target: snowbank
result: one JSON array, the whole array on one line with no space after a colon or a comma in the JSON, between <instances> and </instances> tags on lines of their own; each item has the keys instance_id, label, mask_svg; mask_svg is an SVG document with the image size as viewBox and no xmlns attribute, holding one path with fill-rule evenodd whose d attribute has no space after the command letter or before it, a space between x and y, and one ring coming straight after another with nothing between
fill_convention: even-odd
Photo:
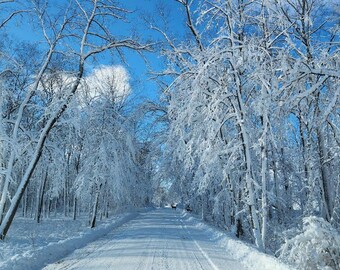
<instances>
[{"instance_id":1,"label":"snowbank","mask_svg":"<svg viewBox=\"0 0 340 270\"><path fill-rule=\"evenodd\" d=\"M65 239L49 243L45 241L36 240L34 244L26 247L22 247L18 248L13 245L10 247L14 250L10 250L16 254L3 261L0 260L0 270L19 270L23 269L27 270L40 269L50 263L57 261L76 250L99 238L104 236L114 229L120 226L134 218L139 214L135 212L133 213L120 214L111 219L107 220L100 224L96 228L90 229L86 227L78 228L78 232L71 228L70 231L71 234ZM0 249L5 249L6 247L6 243L0 243ZM19 243L19 245L25 245L24 240L25 235L19 239L24 243ZM54 228L49 224L50 233L54 231ZM29 238L29 229L25 238ZM63 226L63 230L69 230ZM63 221L59 221L61 224ZM8 243L8 245L14 243Z\"/></svg>"},{"instance_id":2,"label":"snowbank","mask_svg":"<svg viewBox=\"0 0 340 270\"><path fill-rule=\"evenodd\" d=\"M340 235L335 228L333 228L331 224L322 218L313 216L303 217L303 226L302 230L296 230L293 236L287 235L285 242L281 248L280 252L281 252L280 256L288 262L296 264L300 268L306 270L315 270L340 269Z\"/></svg>"},{"instance_id":3,"label":"snowbank","mask_svg":"<svg viewBox=\"0 0 340 270\"><path fill-rule=\"evenodd\" d=\"M261 252L254 247L237 239L236 239L215 227L208 225L204 223L200 220L185 212L183 212L183 216L196 227L201 229L205 231L209 236L211 240L216 241L217 244L225 249L228 254L232 254L232 256L235 260L239 260L241 262L250 269L255 270L295 270L295 268L287 265L280 261L276 258L267 254Z\"/></svg>"},{"instance_id":4,"label":"snowbank","mask_svg":"<svg viewBox=\"0 0 340 270\"><path fill-rule=\"evenodd\" d=\"M19 270L23 269L27 270L40 269L46 265L57 261L71 253L75 250L83 247L99 238L104 236L114 229L136 217L139 213L133 212L117 215L111 219L103 221L95 229L90 229L84 224L80 225L81 221L63 220L46 220L41 224L31 223L26 220L19 220L17 226L11 233L12 237L8 239L4 242L0 242L0 270ZM234 259L241 262L250 269L255 270L292 270L295 269L281 262L276 258L258 251L255 247L236 239L222 231L214 227L207 225L197 218L190 214L183 212L182 216L191 225L204 231L212 241L226 250L226 253L231 254ZM147 209L141 212L151 210Z\"/></svg>"}]
</instances>

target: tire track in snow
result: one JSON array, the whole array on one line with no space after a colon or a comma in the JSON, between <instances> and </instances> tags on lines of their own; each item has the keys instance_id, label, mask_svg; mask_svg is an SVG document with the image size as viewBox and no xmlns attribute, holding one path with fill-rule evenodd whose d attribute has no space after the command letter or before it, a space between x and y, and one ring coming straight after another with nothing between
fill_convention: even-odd
<instances>
[{"instance_id":1,"label":"tire track in snow","mask_svg":"<svg viewBox=\"0 0 340 270\"><path fill-rule=\"evenodd\" d=\"M181 226L186 233L189 239L192 241L203 256L208 262L212 268L214 270L220 270L214 263L208 255L202 248L199 244L192 236L192 235L188 229L186 223L185 225L182 218L180 219L181 225ZM197 256L193 251L193 254L198 261L201 266L203 270L204 269L202 265L197 257Z\"/></svg>"},{"instance_id":2,"label":"tire track in snow","mask_svg":"<svg viewBox=\"0 0 340 270\"><path fill-rule=\"evenodd\" d=\"M152 241L152 238L150 238L144 250L138 257L139 261L140 261L136 269L137 270L142 270L146 268L144 266L146 265L147 261L145 258L149 257L147 256L146 256L150 250L150 245Z\"/></svg>"},{"instance_id":3,"label":"tire track in snow","mask_svg":"<svg viewBox=\"0 0 340 270\"><path fill-rule=\"evenodd\" d=\"M165 246L162 250L161 254L162 262L162 266L166 267L165 268L165 270L169 270L170 268L168 263L168 259L169 259L167 250L168 250L169 245L168 241L165 241Z\"/></svg>"},{"instance_id":4,"label":"tire track in snow","mask_svg":"<svg viewBox=\"0 0 340 270\"><path fill-rule=\"evenodd\" d=\"M177 212L173 212L168 209L161 209L143 214L127 223L126 225L108 234L106 239L102 239L93 243L82 249L78 250L71 256L63 260L62 265L55 264L50 265L48 269L73 269L88 270L99 269L106 270L110 269L121 270L208 270L245 269L240 262L234 260L227 255L224 250L217 246L215 242L212 242L203 230L197 228L187 219Z\"/></svg>"}]
</instances>

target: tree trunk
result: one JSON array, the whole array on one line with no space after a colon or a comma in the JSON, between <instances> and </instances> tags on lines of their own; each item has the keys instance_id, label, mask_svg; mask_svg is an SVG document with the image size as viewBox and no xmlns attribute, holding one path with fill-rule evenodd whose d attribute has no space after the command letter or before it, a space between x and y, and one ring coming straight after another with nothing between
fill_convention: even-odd
<instances>
[{"instance_id":1,"label":"tree trunk","mask_svg":"<svg viewBox=\"0 0 340 270\"><path fill-rule=\"evenodd\" d=\"M244 125L245 120L243 115L245 111L241 95L239 90L237 94L237 98L238 106L235 104L233 104L237 116L237 120L240 131L241 138L244 151L244 156L246 168L246 183L248 194L248 199L247 201L251 219L250 223L251 223L253 234L255 241L256 246L261 250L264 250L261 234L258 214L257 214L255 193L252 174L252 165L250 151L250 144L248 134ZM241 84L238 78L237 81L237 85L240 86Z\"/></svg>"},{"instance_id":2,"label":"tree trunk","mask_svg":"<svg viewBox=\"0 0 340 270\"><path fill-rule=\"evenodd\" d=\"M261 139L261 169L262 191L262 227L261 231L262 237L262 243L264 250L266 247L267 224L268 213L267 196L267 178L266 174L267 170L267 140L268 122L268 118L267 111L265 111L262 122L263 126L263 131Z\"/></svg>"},{"instance_id":3,"label":"tree trunk","mask_svg":"<svg viewBox=\"0 0 340 270\"><path fill-rule=\"evenodd\" d=\"M318 144L319 160L321 175L320 173L321 178L321 182L320 186L322 194L322 198L324 206L324 216L326 220L330 222L332 217L333 207L333 197L331 191L328 166L327 159L327 151L326 149L324 137L320 128L317 128Z\"/></svg>"},{"instance_id":4,"label":"tree trunk","mask_svg":"<svg viewBox=\"0 0 340 270\"><path fill-rule=\"evenodd\" d=\"M36 219L37 223L40 223L42 211L44 195L44 192L48 176L48 170L46 170L45 176L41 181L41 182L38 193L37 200L36 215Z\"/></svg>"},{"instance_id":5,"label":"tree trunk","mask_svg":"<svg viewBox=\"0 0 340 270\"><path fill-rule=\"evenodd\" d=\"M76 220L77 214L77 198L74 194L73 209L73 220Z\"/></svg>"},{"instance_id":6,"label":"tree trunk","mask_svg":"<svg viewBox=\"0 0 340 270\"><path fill-rule=\"evenodd\" d=\"M90 223L90 227L93 228L95 227L96 223L96 219L98 207L99 197L99 191L97 191L95 197L95 201L93 206L92 215L91 221Z\"/></svg>"}]
</instances>

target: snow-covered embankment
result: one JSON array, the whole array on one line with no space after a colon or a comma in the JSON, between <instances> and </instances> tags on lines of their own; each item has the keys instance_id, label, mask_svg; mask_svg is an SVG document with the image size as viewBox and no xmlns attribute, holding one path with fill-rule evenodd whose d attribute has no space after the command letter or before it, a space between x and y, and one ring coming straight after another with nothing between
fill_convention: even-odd
<instances>
[{"instance_id":1,"label":"snow-covered embankment","mask_svg":"<svg viewBox=\"0 0 340 270\"><path fill-rule=\"evenodd\" d=\"M3 258L3 261L0 260L0 269L5 270L19 270L23 269L27 270L34 269L41 269L46 265L62 258L74 251L101 237L105 236L109 232L136 217L139 213L133 212L118 215L99 224L98 227L92 229L85 227L75 230L71 228L64 227L64 231L70 229L70 235L66 238L57 240L54 242L47 243L43 241L36 240L34 244L30 247L24 248L18 248L15 246L12 247L12 251L14 255L8 258ZM3 244L3 249L12 243L0 243L0 248ZM50 233L53 233L55 228L52 227L50 222L49 227ZM30 237L28 229L26 238ZM57 223L55 227L59 227ZM22 236L23 240L26 236ZM25 243L21 244L25 246Z\"/></svg>"},{"instance_id":2,"label":"snow-covered embankment","mask_svg":"<svg viewBox=\"0 0 340 270\"><path fill-rule=\"evenodd\" d=\"M254 247L250 245L228 235L224 232L212 226L208 225L190 214L183 212L183 216L196 227L204 230L209 235L211 240L215 242L226 250L226 254L231 254L234 259L242 262L247 268L254 270L294 270L295 268L291 266L287 265L276 258L265 253L261 252Z\"/></svg>"}]
</instances>

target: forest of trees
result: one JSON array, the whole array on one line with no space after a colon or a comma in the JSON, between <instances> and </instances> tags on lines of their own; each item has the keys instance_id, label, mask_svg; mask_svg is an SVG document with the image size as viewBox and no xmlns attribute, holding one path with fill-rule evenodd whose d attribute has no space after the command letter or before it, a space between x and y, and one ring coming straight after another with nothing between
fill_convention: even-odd
<instances>
[{"instance_id":1,"label":"forest of trees","mask_svg":"<svg viewBox=\"0 0 340 270\"><path fill-rule=\"evenodd\" d=\"M125 18L128 11L108 1L70 1L60 2L57 8L46 1L0 1L6 14L0 25L4 33L6 25L11 23L11 19L19 14L37 30L33 35L43 38L37 42L25 42L13 47L11 37L3 34L1 53L1 75L0 162L1 166L0 177L0 239L5 237L16 213L20 212L25 217L33 217L39 222L42 216L56 215L61 210L65 216L72 216L75 220L80 213L88 213L91 227L95 226L96 216L108 216L109 210L129 205L134 206L141 206L149 202L148 180L144 178L143 163L146 159L143 155L143 145L135 138L136 121L127 117L129 109L127 99L130 92L129 77L125 69L120 66L100 66L90 71L86 65L93 63L96 56L109 50L118 54L124 49L141 51L148 50L149 46L129 37L117 38L106 25Z\"/></svg>"},{"instance_id":2,"label":"forest of trees","mask_svg":"<svg viewBox=\"0 0 340 270\"><path fill-rule=\"evenodd\" d=\"M175 201L199 214L205 220L233 233L237 237L252 242L261 250L290 258L290 241L312 223L333 232L340 229L340 6L338 1L318 0L196 0L172 0L178 10L180 35L167 24L169 14L160 5L151 16L144 16L144 21L155 40L148 40L141 35L114 32L111 24L128 22L130 11L124 8L124 1L101 0L61 1L55 7L51 2L38 0L22 1L0 0L0 159L0 239L4 239L16 214L38 221L61 214L75 219L82 214L88 215L90 227L95 227L96 218L106 217L116 209L147 206L153 201ZM157 82L161 93L156 101L135 102L129 98L133 90L128 72L120 65L129 49L138 53L151 52L164 61L164 69L151 71L151 78ZM36 31L34 40L14 42L10 24L30 23ZM110 66L100 65L100 55L120 59L119 64ZM336 261L330 250L329 266L334 266ZM148 136L141 135L140 128L148 129Z\"/></svg>"},{"instance_id":3,"label":"forest of trees","mask_svg":"<svg viewBox=\"0 0 340 270\"><path fill-rule=\"evenodd\" d=\"M340 230L340 99L340 2L306 0L278 1L199 1L177 0L186 19L186 41L175 39L160 27L152 26L165 38L162 53L168 62L168 68L158 77L171 75L173 79L164 90L163 103L166 112L162 120L166 123L162 147L164 154L158 177L172 180L171 193L177 193L183 206L191 208L204 219L234 233L238 237L252 241L259 249L289 257L299 250L292 247L296 235L314 227L320 232L331 224L333 232ZM325 253L334 268L340 261L333 260L339 251L336 244ZM331 236L321 232L317 241L333 241ZM306 250L300 246L302 254Z\"/></svg>"}]
</instances>

